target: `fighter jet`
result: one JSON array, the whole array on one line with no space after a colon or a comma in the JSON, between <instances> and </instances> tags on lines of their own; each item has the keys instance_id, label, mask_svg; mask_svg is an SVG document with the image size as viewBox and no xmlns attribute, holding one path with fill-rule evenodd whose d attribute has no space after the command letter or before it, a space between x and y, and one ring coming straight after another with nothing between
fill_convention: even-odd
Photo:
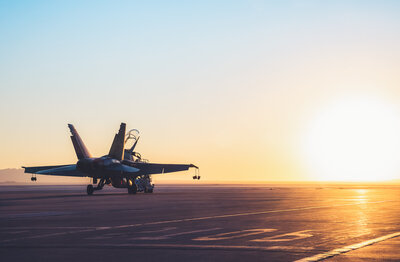
<instances>
[{"instance_id":1,"label":"fighter jet","mask_svg":"<svg viewBox=\"0 0 400 262\"><path fill-rule=\"evenodd\" d=\"M126 123L121 123L119 131L115 136L108 155L96 158L92 157L75 128L72 124L68 124L71 134L71 138L78 160L76 164L46 166L24 167L26 173L32 173L31 181L37 181L36 175L49 175L79 177L88 177L92 178L92 184L87 185L87 194L92 195L94 191L102 189L106 185L111 185L116 188L127 188L129 194L136 194L137 192L152 193L155 185L151 183L151 175L182 171L188 170L190 168L195 168L195 175L192 179L200 179L198 172L198 167L192 164L164 164L150 163L142 158L138 152L133 152L139 139L138 130L131 130L125 138L126 127ZM124 149L125 143L129 140L134 140L133 146L129 149Z\"/></svg>"}]
</instances>

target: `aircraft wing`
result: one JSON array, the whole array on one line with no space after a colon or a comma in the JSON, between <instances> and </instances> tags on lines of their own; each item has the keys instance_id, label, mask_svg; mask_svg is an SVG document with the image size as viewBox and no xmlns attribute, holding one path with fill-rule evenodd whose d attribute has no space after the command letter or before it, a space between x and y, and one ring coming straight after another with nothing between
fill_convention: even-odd
<instances>
[{"instance_id":1,"label":"aircraft wing","mask_svg":"<svg viewBox=\"0 0 400 262\"><path fill-rule=\"evenodd\" d=\"M77 169L75 164L71 165L67 165L49 166L44 166L26 167L22 167L25 169L25 173L29 173L43 175L67 176L81 177L85 177L88 176L84 173L78 170Z\"/></svg>"},{"instance_id":2,"label":"aircraft wing","mask_svg":"<svg viewBox=\"0 0 400 262\"><path fill-rule=\"evenodd\" d=\"M190 167L198 168L198 167L192 164L167 164L147 163L135 163L135 167L139 169L140 169L141 174L143 171L143 173L151 175L151 174L168 173L182 171L188 170Z\"/></svg>"}]
</instances>

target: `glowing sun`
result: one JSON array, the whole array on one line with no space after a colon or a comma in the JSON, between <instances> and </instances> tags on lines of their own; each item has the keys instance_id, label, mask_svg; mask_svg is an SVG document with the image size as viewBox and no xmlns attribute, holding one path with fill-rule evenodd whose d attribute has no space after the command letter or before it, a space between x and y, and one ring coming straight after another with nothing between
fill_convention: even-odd
<instances>
[{"instance_id":1,"label":"glowing sun","mask_svg":"<svg viewBox=\"0 0 400 262\"><path fill-rule=\"evenodd\" d=\"M384 100L374 97L349 97L335 102L318 113L308 127L303 142L303 155L316 180L335 181L379 181L400 178L400 114L396 106Z\"/></svg>"}]
</instances>

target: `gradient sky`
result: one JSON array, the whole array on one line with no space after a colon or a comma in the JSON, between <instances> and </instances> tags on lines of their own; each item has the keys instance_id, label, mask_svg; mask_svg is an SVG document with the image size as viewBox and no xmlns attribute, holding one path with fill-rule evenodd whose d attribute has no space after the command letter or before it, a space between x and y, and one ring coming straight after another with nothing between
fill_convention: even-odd
<instances>
[{"instance_id":1,"label":"gradient sky","mask_svg":"<svg viewBox=\"0 0 400 262\"><path fill-rule=\"evenodd\" d=\"M200 166L204 180L266 180L318 180L305 166L301 146L306 138L306 126L329 104L346 97L368 96L393 106L400 105L400 1L341 1L62 1L0 1L0 168L14 168L23 165L39 165L75 163L76 159L70 139L67 123L73 123L93 155L100 156L107 153L120 122L126 122L129 128L140 129L142 137L137 149L150 161L170 163L193 163ZM178 175L171 178L183 178Z\"/></svg>"}]
</instances>

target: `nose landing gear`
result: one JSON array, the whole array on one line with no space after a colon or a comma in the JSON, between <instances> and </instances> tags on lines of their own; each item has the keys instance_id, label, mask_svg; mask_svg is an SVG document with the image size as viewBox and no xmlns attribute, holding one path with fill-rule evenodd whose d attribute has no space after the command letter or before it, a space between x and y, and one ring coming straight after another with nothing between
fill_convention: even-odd
<instances>
[{"instance_id":1,"label":"nose landing gear","mask_svg":"<svg viewBox=\"0 0 400 262\"><path fill-rule=\"evenodd\" d=\"M37 181L37 179L35 175L34 174L31 178L32 183L33 182Z\"/></svg>"}]
</instances>

